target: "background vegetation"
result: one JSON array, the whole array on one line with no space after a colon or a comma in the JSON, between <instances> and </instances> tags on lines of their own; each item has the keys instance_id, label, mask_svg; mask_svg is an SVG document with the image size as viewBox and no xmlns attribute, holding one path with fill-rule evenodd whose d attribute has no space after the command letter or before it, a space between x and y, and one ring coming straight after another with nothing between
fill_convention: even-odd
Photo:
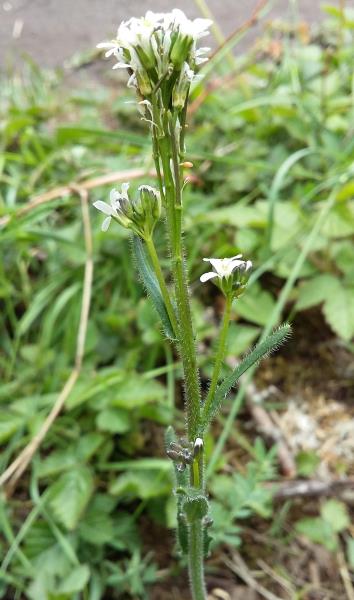
<instances>
[{"instance_id":1,"label":"background vegetation","mask_svg":"<svg viewBox=\"0 0 354 600\"><path fill-rule=\"evenodd\" d=\"M42 600L121 598L183 598L183 567L174 556L170 462L164 456L163 429L168 423L181 424L180 364L161 336L157 318L135 275L127 232L113 225L107 233L100 232L101 217L91 206L94 200L104 199L115 182L134 178L134 185L153 180L148 133L124 87L118 85L116 71L102 82L100 74L109 68L102 63L85 77L85 68L94 57L76 57L67 73L43 71L25 61L21 75L3 77L1 84L0 233L1 372L0 407L1 472L39 431L70 374L78 379L27 470L3 487L0 508L0 597ZM271 329L280 319L294 321L295 338L282 353L264 364L253 383L244 383L215 429L217 444L208 443L214 522L213 537L214 560L209 563L209 587L232 590L243 582L267 598L354 598L349 569L354 566L354 539L346 497L314 500L284 500L284 463L278 447L251 422L256 397L275 419L291 460L286 475L311 481L321 476L335 484L352 482L354 447L349 438L354 418L353 406L349 404L354 389L352 359L354 328L354 146L353 11L330 7L323 28L312 35L305 24L274 24L249 52L235 57L230 51L237 35L214 55L191 102L188 159L194 164L186 190L186 243L202 361L203 385L207 385L212 348L222 301L215 290L199 284L203 257L243 254L256 266L247 294L237 302L230 338L229 365L266 329ZM87 301L90 289L92 297L82 363L76 349L83 293ZM334 423L324 409L328 401L341 425L329 456L323 449L327 436L334 436ZM163 247L165 242L162 232L157 242ZM88 191L89 215L85 208Z\"/></svg>"}]
</instances>

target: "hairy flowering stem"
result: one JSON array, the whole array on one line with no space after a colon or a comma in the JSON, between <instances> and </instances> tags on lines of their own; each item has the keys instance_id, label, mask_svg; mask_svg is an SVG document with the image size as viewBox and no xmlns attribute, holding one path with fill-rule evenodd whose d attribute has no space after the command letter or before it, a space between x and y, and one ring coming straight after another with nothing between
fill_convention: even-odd
<instances>
[{"instance_id":1,"label":"hairy flowering stem","mask_svg":"<svg viewBox=\"0 0 354 600\"><path fill-rule=\"evenodd\" d=\"M193 598L193 600L206 600L206 590L204 580L204 566L203 562L204 546L204 534L202 520L200 518L189 526L189 570L190 582Z\"/></svg>"},{"instance_id":2,"label":"hairy flowering stem","mask_svg":"<svg viewBox=\"0 0 354 600\"><path fill-rule=\"evenodd\" d=\"M171 250L171 257L173 268L179 330L178 336L185 380L188 437L191 442L195 439L198 427L200 414L200 388L193 328L186 272L185 268L182 235L182 211L181 178L178 149L176 135L176 125L171 114L164 116L163 123L164 136L159 140L159 146L165 184L166 208Z\"/></svg>"},{"instance_id":3,"label":"hairy flowering stem","mask_svg":"<svg viewBox=\"0 0 354 600\"><path fill-rule=\"evenodd\" d=\"M194 441L198 429L200 417L200 387L189 295L187 276L185 267L182 234L182 196L180 158L176 133L177 129L176 119L169 115L168 122L168 128L164 131L169 138L170 144L174 186L171 198L171 209L174 214L175 239L172 248L172 259L174 267L175 289L180 330L179 331L179 339L186 385L186 400L188 437L190 441ZM204 579L204 528L202 519L200 518L189 524L188 532L189 554L189 572L192 595L194 600L205 600L206 594ZM203 491L203 451L193 462L190 471L190 481L192 486L201 492Z\"/></svg>"},{"instance_id":4,"label":"hairy flowering stem","mask_svg":"<svg viewBox=\"0 0 354 600\"><path fill-rule=\"evenodd\" d=\"M231 295L227 295L226 298L225 307L220 333L218 348L216 353L214 366L210 385L207 397L204 404L204 409L207 410L212 402L218 383L223 362L225 357L227 346L227 334L228 332L231 314L232 301L233 299Z\"/></svg>"}]
</instances>

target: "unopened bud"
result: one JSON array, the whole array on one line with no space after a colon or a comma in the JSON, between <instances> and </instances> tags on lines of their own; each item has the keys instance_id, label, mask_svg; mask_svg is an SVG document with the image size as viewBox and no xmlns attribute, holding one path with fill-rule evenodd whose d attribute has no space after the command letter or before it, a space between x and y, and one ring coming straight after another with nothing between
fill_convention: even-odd
<instances>
[{"instance_id":1,"label":"unopened bud","mask_svg":"<svg viewBox=\"0 0 354 600\"><path fill-rule=\"evenodd\" d=\"M141 45L138 44L135 48L137 54L143 67L147 70L154 68L155 64L155 61L154 54L151 48L150 44L145 44L145 45L144 49Z\"/></svg>"},{"instance_id":2,"label":"unopened bud","mask_svg":"<svg viewBox=\"0 0 354 600\"><path fill-rule=\"evenodd\" d=\"M150 79L148 75L144 69L140 69L136 71L136 79L138 88L142 97L150 96L152 92L152 88Z\"/></svg>"},{"instance_id":3,"label":"unopened bud","mask_svg":"<svg viewBox=\"0 0 354 600\"><path fill-rule=\"evenodd\" d=\"M180 69L185 61L186 61L190 50L193 43L193 38L191 35L187 35L180 32L178 32L175 39L170 56L171 60L174 66Z\"/></svg>"},{"instance_id":4,"label":"unopened bud","mask_svg":"<svg viewBox=\"0 0 354 600\"><path fill-rule=\"evenodd\" d=\"M180 75L174 86L172 96L172 101L173 107L181 110L184 107L187 97L191 83L194 77L194 70L190 69L188 63L184 62L181 70Z\"/></svg>"},{"instance_id":5,"label":"unopened bud","mask_svg":"<svg viewBox=\"0 0 354 600\"><path fill-rule=\"evenodd\" d=\"M140 201L145 220L153 228L160 217L161 213L161 202L159 193L156 189L151 186L147 185L143 185L139 187Z\"/></svg>"},{"instance_id":6,"label":"unopened bud","mask_svg":"<svg viewBox=\"0 0 354 600\"><path fill-rule=\"evenodd\" d=\"M128 219L130 220L132 218L133 214L133 210L131 204L131 203L128 198L122 196L119 201L119 209L122 214L123 215Z\"/></svg>"},{"instance_id":7,"label":"unopened bud","mask_svg":"<svg viewBox=\"0 0 354 600\"><path fill-rule=\"evenodd\" d=\"M189 161L184 161L186 162L180 163L180 166L183 168L188 168L186 169L193 168L193 163Z\"/></svg>"}]
</instances>

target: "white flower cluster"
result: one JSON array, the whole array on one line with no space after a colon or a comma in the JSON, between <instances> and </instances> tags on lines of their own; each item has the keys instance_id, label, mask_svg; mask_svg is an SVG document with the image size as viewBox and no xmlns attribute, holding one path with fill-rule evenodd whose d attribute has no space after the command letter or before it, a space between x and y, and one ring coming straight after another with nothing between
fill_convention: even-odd
<instances>
[{"instance_id":1,"label":"white flower cluster","mask_svg":"<svg viewBox=\"0 0 354 600\"><path fill-rule=\"evenodd\" d=\"M220 259L212 258L204 258L203 260L210 263L214 270L201 275L200 280L201 282L205 282L214 278L214 283L222 290L225 295L231 294L235 297L239 297L243 292L247 284L252 264L250 260L244 261L241 254L240 254L233 257Z\"/></svg>"},{"instance_id":2,"label":"white flower cluster","mask_svg":"<svg viewBox=\"0 0 354 600\"><path fill-rule=\"evenodd\" d=\"M126 228L130 229L143 238L152 234L152 233L161 213L161 205L159 193L156 189L148 185L141 185L138 189L138 197L132 200L128 196L129 183L122 183L121 193L114 188L110 193L110 204L102 201L97 201L92 205L106 215L101 227L102 231L107 231L111 222L112 218Z\"/></svg>"},{"instance_id":3,"label":"white flower cluster","mask_svg":"<svg viewBox=\"0 0 354 600\"><path fill-rule=\"evenodd\" d=\"M175 9L168 13L154 13L149 10L143 18L132 18L120 24L115 41L99 43L98 47L106 50L105 57L114 56L118 61L113 68L125 68L129 70L130 74L128 85L136 88L142 98L148 98L158 86L165 88L162 95L164 102L168 101L176 108L182 108L191 82L195 78L196 67L208 59L203 55L211 49L207 48L197 48L197 43L199 39L207 35L212 21L199 18L192 20L188 19L180 9Z\"/></svg>"}]
</instances>

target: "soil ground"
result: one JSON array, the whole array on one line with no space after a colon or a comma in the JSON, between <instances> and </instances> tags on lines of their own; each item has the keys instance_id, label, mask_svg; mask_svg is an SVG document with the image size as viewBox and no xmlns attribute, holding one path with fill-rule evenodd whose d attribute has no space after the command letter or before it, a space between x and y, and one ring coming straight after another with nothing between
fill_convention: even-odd
<instances>
[{"instance_id":1,"label":"soil ground","mask_svg":"<svg viewBox=\"0 0 354 600\"><path fill-rule=\"evenodd\" d=\"M183 9L189 17L201 15L196 3L189 0L73 0L1 0L0 5L0 67L20 65L23 55L28 55L41 66L58 66L75 53L90 50L99 42L114 35L117 26L121 21L133 16L139 16L149 9L156 11L168 11L175 7ZM248 19L258 4L257 0L208 0L207 3L226 36ZM279 17L299 17L313 23L321 17L321 0L298 0L292 3L287 0L275 0L272 4L272 8L247 37L248 40L254 37L267 20ZM354 0L348 0L350 5Z\"/></svg>"}]
</instances>

